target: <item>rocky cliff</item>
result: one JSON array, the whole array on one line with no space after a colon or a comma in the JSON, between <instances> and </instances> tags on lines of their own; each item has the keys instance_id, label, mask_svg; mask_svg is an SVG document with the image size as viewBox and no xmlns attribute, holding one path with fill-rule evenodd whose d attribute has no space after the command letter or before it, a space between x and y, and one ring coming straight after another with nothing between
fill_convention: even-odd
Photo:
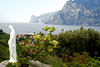
<instances>
[{"instance_id":1,"label":"rocky cliff","mask_svg":"<svg viewBox=\"0 0 100 67\"><path fill-rule=\"evenodd\" d=\"M62 9L63 10L61 10L52 18L54 19L48 20L50 21L46 23L48 24L55 24L70 25L100 25L100 7L99 3L100 5L100 0L79 0L71 1L72 0L68 1L67 2Z\"/></svg>"},{"instance_id":2,"label":"rocky cliff","mask_svg":"<svg viewBox=\"0 0 100 67\"><path fill-rule=\"evenodd\" d=\"M51 24L64 25L100 25L100 7L99 3L100 5L100 0L70 0L68 1L67 1L63 8L61 8L63 9L59 11L54 13L50 13L45 15L39 16L38 18L34 16L33 15L31 21L34 22L43 22L47 24Z\"/></svg>"},{"instance_id":3,"label":"rocky cliff","mask_svg":"<svg viewBox=\"0 0 100 67\"><path fill-rule=\"evenodd\" d=\"M68 1L67 2L62 9L63 10L61 10L55 15L53 19L52 19L48 22L46 23L49 24L61 24L66 25L64 24L69 25L100 25L100 8L99 3L100 5L100 0L79 0L71 1L72 0ZM92 8L91 6L92 4Z\"/></svg>"},{"instance_id":4,"label":"rocky cliff","mask_svg":"<svg viewBox=\"0 0 100 67\"><path fill-rule=\"evenodd\" d=\"M39 16L36 16L32 15L31 18L30 23L45 23L49 21L52 17L53 16L57 14L57 12L51 12L49 13L45 13Z\"/></svg>"}]
</instances>

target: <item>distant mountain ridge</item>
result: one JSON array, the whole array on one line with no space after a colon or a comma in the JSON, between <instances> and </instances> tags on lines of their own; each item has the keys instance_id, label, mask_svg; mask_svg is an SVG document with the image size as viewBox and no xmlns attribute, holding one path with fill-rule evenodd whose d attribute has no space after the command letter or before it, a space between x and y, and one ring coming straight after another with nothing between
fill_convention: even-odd
<instances>
[{"instance_id":1,"label":"distant mountain ridge","mask_svg":"<svg viewBox=\"0 0 100 67\"><path fill-rule=\"evenodd\" d=\"M43 23L50 24L65 25L100 25L100 7L99 3L100 5L100 0L70 0L68 1L67 1L63 8L61 8L63 9L59 11L50 16L49 19L46 19L48 20Z\"/></svg>"},{"instance_id":2,"label":"distant mountain ridge","mask_svg":"<svg viewBox=\"0 0 100 67\"><path fill-rule=\"evenodd\" d=\"M36 16L32 15L31 18L30 22L33 23L45 23L49 21L52 17L53 16L58 13L57 12L56 10L55 12L45 13L39 16Z\"/></svg>"}]
</instances>

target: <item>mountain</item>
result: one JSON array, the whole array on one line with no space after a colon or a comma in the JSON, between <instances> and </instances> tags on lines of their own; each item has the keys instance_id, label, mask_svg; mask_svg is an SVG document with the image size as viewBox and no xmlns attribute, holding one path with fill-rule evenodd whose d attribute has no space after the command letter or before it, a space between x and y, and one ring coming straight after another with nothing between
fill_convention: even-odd
<instances>
[{"instance_id":1,"label":"mountain","mask_svg":"<svg viewBox=\"0 0 100 67\"><path fill-rule=\"evenodd\" d=\"M32 15L30 22L33 23L41 23L50 24L65 25L100 25L100 0L71 0L67 1L63 8L61 8L63 9L55 12L46 13L36 17L37 16Z\"/></svg>"},{"instance_id":2,"label":"mountain","mask_svg":"<svg viewBox=\"0 0 100 67\"><path fill-rule=\"evenodd\" d=\"M100 0L74 0L77 4L82 5L87 9L92 9L98 7L100 7Z\"/></svg>"},{"instance_id":3,"label":"mountain","mask_svg":"<svg viewBox=\"0 0 100 67\"><path fill-rule=\"evenodd\" d=\"M68 1L67 1L63 8L61 9L63 10L58 11L58 13L56 15L52 16L52 18L45 24L52 24L67 25L100 25L100 0L70 0Z\"/></svg>"},{"instance_id":4,"label":"mountain","mask_svg":"<svg viewBox=\"0 0 100 67\"><path fill-rule=\"evenodd\" d=\"M39 16L35 16L33 14L31 17L30 23L45 23L49 21L52 17L53 16L57 14L57 11L54 12L46 13L45 13Z\"/></svg>"}]
</instances>

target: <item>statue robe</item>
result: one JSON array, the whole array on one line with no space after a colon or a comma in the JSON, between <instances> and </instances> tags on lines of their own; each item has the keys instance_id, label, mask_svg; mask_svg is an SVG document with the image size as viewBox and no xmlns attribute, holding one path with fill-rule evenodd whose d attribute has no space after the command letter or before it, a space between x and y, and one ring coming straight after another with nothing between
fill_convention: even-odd
<instances>
[{"instance_id":1,"label":"statue robe","mask_svg":"<svg viewBox=\"0 0 100 67\"><path fill-rule=\"evenodd\" d=\"M12 25L11 24L8 28L11 30L10 37L9 42L8 40L10 54L10 58L9 62L16 63L17 61L16 57L17 59L16 47L16 36L15 31Z\"/></svg>"}]
</instances>

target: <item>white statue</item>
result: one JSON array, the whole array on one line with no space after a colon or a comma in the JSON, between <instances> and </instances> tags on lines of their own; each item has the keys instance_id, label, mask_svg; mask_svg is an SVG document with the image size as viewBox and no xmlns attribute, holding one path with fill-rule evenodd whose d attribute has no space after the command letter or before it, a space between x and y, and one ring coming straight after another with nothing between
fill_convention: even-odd
<instances>
[{"instance_id":1,"label":"white statue","mask_svg":"<svg viewBox=\"0 0 100 67\"><path fill-rule=\"evenodd\" d=\"M15 31L12 25L10 25L7 27L11 30L10 37L9 42L8 40L10 54L10 58L9 62L14 63L18 62L17 61L16 57L17 59L16 46L16 36Z\"/></svg>"}]
</instances>

